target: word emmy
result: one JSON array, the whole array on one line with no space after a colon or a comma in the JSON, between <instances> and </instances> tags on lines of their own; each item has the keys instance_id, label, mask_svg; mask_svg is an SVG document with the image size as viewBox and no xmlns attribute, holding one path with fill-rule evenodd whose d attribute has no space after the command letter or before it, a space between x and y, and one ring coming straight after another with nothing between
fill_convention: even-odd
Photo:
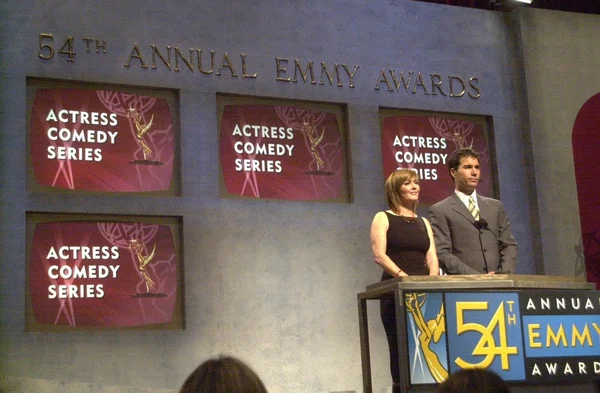
<instances>
[{"instance_id":1,"label":"word emmy","mask_svg":"<svg viewBox=\"0 0 600 393\"><path fill-rule=\"evenodd\" d=\"M530 348L566 348L586 345L590 347L595 347L600 345L600 328L597 323L587 323L579 327L573 323L570 327L570 333L565 329L565 325L561 323L558 327L553 328L551 324L547 324L543 326L539 323L531 323L527 324L528 338L528 343Z\"/></svg>"},{"instance_id":2,"label":"word emmy","mask_svg":"<svg viewBox=\"0 0 600 393\"><path fill-rule=\"evenodd\" d=\"M50 265L47 270L48 276L52 282L61 279L68 284L53 284L48 287L48 298L53 299L57 298L61 299L72 298L103 298L105 293L103 288L103 284L82 284L76 285L71 283L76 279L116 279L120 265L96 265L84 264L71 266L67 264L62 265ZM67 246L59 247L57 251L52 245L46 257L47 261L54 260L68 261L71 260L81 261L92 260L117 260L120 258L118 247L98 246L91 247L83 246Z\"/></svg>"},{"instance_id":3,"label":"word emmy","mask_svg":"<svg viewBox=\"0 0 600 393\"><path fill-rule=\"evenodd\" d=\"M66 144L62 146L52 144L47 147L47 159L68 160L93 161L98 162L102 161L102 149L98 148L82 147L74 147L69 144L74 142L104 144L107 143L114 145L119 132L93 127L90 126L109 126L113 127L118 125L117 113L107 113L89 112L73 110L60 110L56 111L51 108L44 120L50 124L59 122L64 125L73 124L69 127L65 126L58 127L54 126L49 127L46 131L47 139L53 143L59 141Z\"/></svg>"}]
</instances>

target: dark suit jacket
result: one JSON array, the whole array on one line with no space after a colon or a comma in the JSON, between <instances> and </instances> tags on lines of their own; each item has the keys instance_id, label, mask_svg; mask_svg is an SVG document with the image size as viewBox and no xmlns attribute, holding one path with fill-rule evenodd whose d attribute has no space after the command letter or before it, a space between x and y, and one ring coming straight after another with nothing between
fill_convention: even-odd
<instances>
[{"instance_id":1,"label":"dark suit jacket","mask_svg":"<svg viewBox=\"0 0 600 393\"><path fill-rule=\"evenodd\" d=\"M430 207L430 220L433 230L437 254L441 267L449 274L480 274L493 271L500 273L516 273L517 244L512 234L510 225L503 206L501 202L495 199L477 196L481 219L485 219L488 224L488 228L479 230L474 226L475 220L464 204L454 192L450 197Z\"/></svg>"}]
</instances>

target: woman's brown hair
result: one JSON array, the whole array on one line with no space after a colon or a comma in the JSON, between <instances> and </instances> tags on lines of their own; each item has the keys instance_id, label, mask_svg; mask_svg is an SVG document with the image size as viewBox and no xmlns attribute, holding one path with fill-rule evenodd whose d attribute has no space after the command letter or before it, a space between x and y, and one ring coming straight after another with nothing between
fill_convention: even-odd
<instances>
[{"instance_id":1,"label":"woman's brown hair","mask_svg":"<svg viewBox=\"0 0 600 393\"><path fill-rule=\"evenodd\" d=\"M441 384L437 388L436 393L469 393L473 392L480 393L511 393L503 379L494 372L482 369L471 369L469 370L460 370L451 375Z\"/></svg>"},{"instance_id":2,"label":"woman's brown hair","mask_svg":"<svg viewBox=\"0 0 600 393\"><path fill-rule=\"evenodd\" d=\"M385 189L387 202L390 209L395 213L400 214L400 206L403 206L399 195L399 188L408 180L419 179L416 171L412 169L398 169L391 173L388 177L385 183ZM404 206L405 207L412 210L416 215L416 203L412 206Z\"/></svg>"},{"instance_id":3,"label":"woman's brown hair","mask_svg":"<svg viewBox=\"0 0 600 393\"><path fill-rule=\"evenodd\" d=\"M190 374L178 393L267 393L265 386L256 373L240 360L229 356L222 356L217 358L208 360L203 363Z\"/></svg>"}]
</instances>

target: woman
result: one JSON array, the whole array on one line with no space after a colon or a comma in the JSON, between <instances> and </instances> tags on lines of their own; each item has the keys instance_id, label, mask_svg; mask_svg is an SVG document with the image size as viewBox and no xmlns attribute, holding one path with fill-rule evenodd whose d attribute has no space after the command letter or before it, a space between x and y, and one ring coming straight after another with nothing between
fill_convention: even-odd
<instances>
[{"instance_id":1,"label":"woman","mask_svg":"<svg viewBox=\"0 0 600 393\"><path fill-rule=\"evenodd\" d=\"M373 220L370 233L372 249L376 263L383 268L382 281L397 277L405 277L411 275L438 275L439 267L431 227L427 219L417 216L416 210L420 189L418 176L416 172L410 169L400 169L393 172L384 183L389 210L377 213ZM399 388L400 378L399 371L395 308L394 299L381 299L380 313L387 337L390 354L390 369L394 385L394 391Z\"/></svg>"},{"instance_id":2,"label":"woman","mask_svg":"<svg viewBox=\"0 0 600 393\"><path fill-rule=\"evenodd\" d=\"M230 356L226 356L208 360L203 363L189 375L178 393L267 393L266 388L256 373L240 360Z\"/></svg>"}]
</instances>

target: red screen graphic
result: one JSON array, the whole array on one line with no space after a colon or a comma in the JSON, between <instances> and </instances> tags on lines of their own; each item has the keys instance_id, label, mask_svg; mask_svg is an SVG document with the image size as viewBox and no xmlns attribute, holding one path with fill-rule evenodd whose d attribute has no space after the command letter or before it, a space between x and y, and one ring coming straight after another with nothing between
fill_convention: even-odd
<instances>
[{"instance_id":1,"label":"red screen graphic","mask_svg":"<svg viewBox=\"0 0 600 393\"><path fill-rule=\"evenodd\" d=\"M326 112L288 106L256 105L226 105L223 111L220 130L220 159L223 178L226 190L229 194L259 198L266 198L292 200L327 200L341 198L344 178L344 155L339 126L335 114Z\"/></svg>"},{"instance_id":2,"label":"red screen graphic","mask_svg":"<svg viewBox=\"0 0 600 393\"><path fill-rule=\"evenodd\" d=\"M171 115L167 101L160 98L107 90L94 90L53 88L37 90L34 97L30 126L30 148L32 164L36 182L40 185L63 189L108 192L152 192L169 190L172 178L174 157L174 139Z\"/></svg>"},{"instance_id":3,"label":"red screen graphic","mask_svg":"<svg viewBox=\"0 0 600 393\"><path fill-rule=\"evenodd\" d=\"M383 160L384 179L398 168L414 168L419 174L421 188L420 203L430 205L446 198L454 189L454 183L449 173L447 165L449 158L455 150L465 147L472 147L480 154L481 174L481 181L478 187L478 193L492 197L494 192L490 154L482 125L471 121L433 116L390 116L384 118L381 140Z\"/></svg>"},{"instance_id":4,"label":"red screen graphic","mask_svg":"<svg viewBox=\"0 0 600 393\"><path fill-rule=\"evenodd\" d=\"M587 100L581 108L575 120L572 136L572 143L577 190L582 238L582 244L588 281L596 283L596 288L600 288L600 213L598 209L598 180L600 176L600 167L597 161L600 154L600 140L598 136L600 131L600 92Z\"/></svg>"},{"instance_id":5,"label":"red screen graphic","mask_svg":"<svg viewBox=\"0 0 600 393\"><path fill-rule=\"evenodd\" d=\"M172 319L178 292L178 263L171 230L168 226L131 222L57 222L37 223L32 239L29 270L30 299L36 322L43 325L59 325L71 327L88 326L133 326L170 323Z\"/></svg>"}]
</instances>

